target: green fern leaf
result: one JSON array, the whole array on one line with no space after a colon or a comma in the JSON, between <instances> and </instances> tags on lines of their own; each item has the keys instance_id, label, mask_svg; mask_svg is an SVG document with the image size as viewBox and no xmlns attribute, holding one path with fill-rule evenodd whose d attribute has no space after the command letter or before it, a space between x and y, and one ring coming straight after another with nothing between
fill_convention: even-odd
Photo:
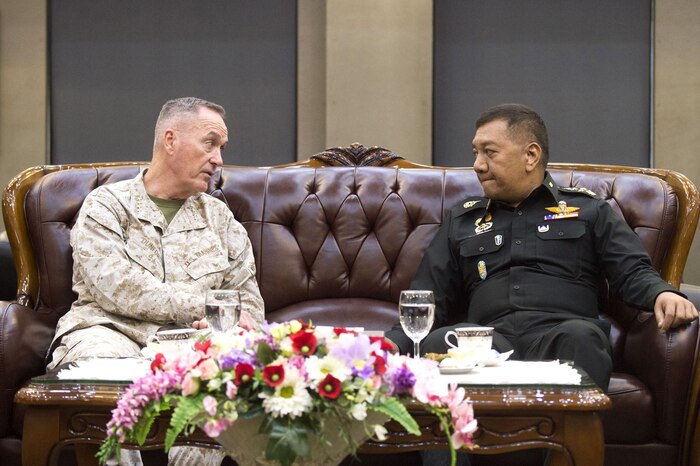
<instances>
[{"instance_id":1,"label":"green fern leaf","mask_svg":"<svg viewBox=\"0 0 700 466\"><path fill-rule=\"evenodd\" d=\"M201 412L203 406L202 401L205 395L200 393L193 397L183 397L179 399L171 417L170 426L166 434L165 443L165 451L167 452L173 445L178 436L182 433L185 428L193 423L194 418Z\"/></svg>"},{"instance_id":2,"label":"green fern leaf","mask_svg":"<svg viewBox=\"0 0 700 466\"><path fill-rule=\"evenodd\" d=\"M416 435L420 435L420 429L414 418L409 413L403 403L394 398L385 398L381 404L368 406L371 409L383 413L399 423L405 428L408 433Z\"/></svg>"}]
</instances>

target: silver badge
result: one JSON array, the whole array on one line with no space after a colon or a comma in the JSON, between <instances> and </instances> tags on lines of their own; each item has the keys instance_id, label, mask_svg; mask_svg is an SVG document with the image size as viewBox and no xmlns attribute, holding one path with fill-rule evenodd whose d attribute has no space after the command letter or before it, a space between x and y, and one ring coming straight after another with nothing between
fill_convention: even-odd
<instances>
[{"instance_id":1,"label":"silver badge","mask_svg":"<svg viewBox=\"0 0 700 466\"><path fill-rule=\"evenodd\" d=\"M489 230L493 227L493 222L487 222L481 224L475 228L475 233L477 234L481 234Z\"/></svg>"},{"instance_id":2,"label":"silver badge","mask_svg":"<svg viewBox=\"0 0 700 466\"><path fill-rule=\"evenodd\" d=\"M498 247L499 246L501 245L503 240L503 236L499 234L494 237L495 243Z\"/></svg>"},{"instance_id":3,"label":"silver badge","mask_svg":"<svg viewBox=\"0 0 700 466\"><path fill-rule=\"evenodd\" d=\"M467 201L469 202L465 202L463 206L465 208L469 208L477 204L480 201Z\"/></svg>"},{"instance_id":4,"label":"silver badge","mask_svg":"<svg viewBox=\"0 0 700 466\"><path fill-rule=\"evenodd\" d=\"M543 233L548 232L549 230L549 225L539 225L538 228L538 232Z\"/></svg>"}]
</instances>

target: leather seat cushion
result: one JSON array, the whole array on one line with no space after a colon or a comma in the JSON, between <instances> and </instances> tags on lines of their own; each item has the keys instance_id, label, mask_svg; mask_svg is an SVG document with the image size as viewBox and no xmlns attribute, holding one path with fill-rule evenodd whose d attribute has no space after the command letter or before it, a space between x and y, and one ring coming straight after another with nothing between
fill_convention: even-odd
<instances>
[{"instance_id":1,"label":"leather seat cushion","mask_svg":"<svg viewBox=\"0 0 700 466\"><path fill-rule=\"evenodd\" d=\"M648 388L637 378L628 374L613 373L609 384L608 395L611 399L613 404L612 409L603 412L602 417L606 444L640 444L654 441L654 424L655 416L652 395Z\"/></svg>"}]
</instances>

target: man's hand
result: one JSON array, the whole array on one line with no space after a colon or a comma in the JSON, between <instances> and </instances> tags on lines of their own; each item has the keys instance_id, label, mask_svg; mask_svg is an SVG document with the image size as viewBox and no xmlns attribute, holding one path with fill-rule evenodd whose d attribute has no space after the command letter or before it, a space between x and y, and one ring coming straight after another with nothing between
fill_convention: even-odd
<instances>
[{"instance_id":1,"label":"man's hand","mask_svg":"<svg viewBox=\"0 0 700 466\"><path fill-rule=\"evenodd\" d=\"M239 319L238 326L246 330L251 330L255 329L258 325L247 310L243 310ZM192 323L192 327L196 329L204 329L208 327L208 323L205 318L200 320L197 320Z\"/></svg>"},{"instance_id":2,"label":"man's hand","mask_svg":"<svg viewBox=\"0 0 700 466\"><path fill-rule=\"evenodd\" d=\"M192 323L192 328L200 330L208 327L208 323L205 318L200 320L197 320Z\"/></svg>"},{"instance_id":3,"label":"man's hand","mask_svg":"<svg viewBox=\"0 0 700 466\"><path fill-rule=\"evenodd\" d=\"M698 311L692 302L675 293L666 291L659 294L656 299L654 307L655 316L658 324L658 328L663 331L688 323L698 318Z\"/></svg>"},{"instance_id":4,"label":"man's hand","mask_svg":"<svg viewBox=\"0 0 700 466\"><path fill-rule=\"evenodd\" d=\"M242 310L238 324L238 326L242 328L248 330L252 330L259 326L258 325L249 312L245 310Z\"/></svg>"}]
</instances>

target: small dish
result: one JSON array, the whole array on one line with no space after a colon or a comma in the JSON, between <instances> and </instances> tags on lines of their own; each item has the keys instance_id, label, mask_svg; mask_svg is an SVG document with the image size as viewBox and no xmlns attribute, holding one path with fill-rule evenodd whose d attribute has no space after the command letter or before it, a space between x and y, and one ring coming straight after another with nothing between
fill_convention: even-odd
<instances>
[{"instance_id":1,"label":"small dish","mask_svg":"<svg viewBox=\"0 0 700 466\"><path fill-rule=\"evenodd\" d=\"M470 365L468 366L456 366L440 367L439 369L441 374L448 375L452 375L465 374L470 372L474 369L475 365Z\"/></svg>"},{"instance_id":2,"label":"small dish","mask_svg":"<svg viewBox=\"0 0 700 466\"><path fill-rule=\"evenodd\" d=\"M513 350L508 351L503 353L499 353L494 349L490 354L486 356L479 361L478 365L485 366L499 366L511 356L513 352Z\"/></svg>"}]
</instances>

